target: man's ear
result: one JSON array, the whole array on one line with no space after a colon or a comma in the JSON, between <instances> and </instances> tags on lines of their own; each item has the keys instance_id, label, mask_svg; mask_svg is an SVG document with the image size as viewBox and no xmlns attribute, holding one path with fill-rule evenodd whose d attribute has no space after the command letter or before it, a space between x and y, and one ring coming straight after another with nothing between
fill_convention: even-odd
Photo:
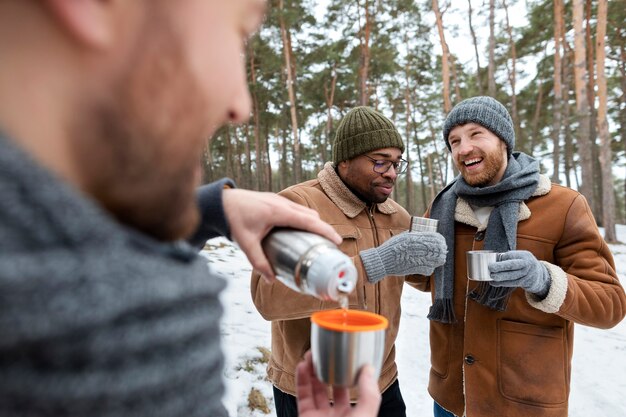
<instances>
[{"instance_id":1,"label":"man's ear","mask_svg":"<svg viewBox=\"0 0 626 417\"><path fill-rule=\"evenodd\" d=\"M338 174L343 175L349 166L349 160L345 160L343 161L342 161L337 164L337 168L336 170Z\"/></svg>"},{"instance_id":2,"label":"man's ear","mask_svg":"<svg viewBox=\"0 0 626 417\"><path fill-rule=\"evenodd\" d=\"M112 0L43 0L47 7L68 34L77 41L87 46L93 47L98 49L107 47L112 42L114 31L114 18L115 14L113 8L116 2Z\"/></svg>"}]
</instances>

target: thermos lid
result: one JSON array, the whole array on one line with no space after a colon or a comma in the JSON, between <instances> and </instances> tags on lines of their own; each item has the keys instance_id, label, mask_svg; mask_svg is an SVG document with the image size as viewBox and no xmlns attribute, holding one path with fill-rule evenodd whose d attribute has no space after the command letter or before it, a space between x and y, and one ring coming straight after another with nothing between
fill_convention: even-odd
<instances>
[{"instance_id":1,"label":"thermos lid","mask_svg":"<svg viewBox=\"0 0 626 417\"><path fill-rule=\"evenodd\" d=\"M338 249L325 247L311 259L306 272L306 280L307 292L314 294L320 298L327 299L338 300L340 294L348 294L353 291L357 281L357 271L351 259Z\"/></svg>"},{"instance_id":2,"label":"thermos lid","mask_svg":"<svg viewBox=\"0 0 626 417\"><path fill-rule=\"evenodd\" d=\"M358 310L346 310L337 309L333 310L324 310L316 312L311 316L311 322L325 329L346 332L357 332L381 330L387 329L388 325L388 320L382 316L371 312Z\"/></svg>"}]
</instances>

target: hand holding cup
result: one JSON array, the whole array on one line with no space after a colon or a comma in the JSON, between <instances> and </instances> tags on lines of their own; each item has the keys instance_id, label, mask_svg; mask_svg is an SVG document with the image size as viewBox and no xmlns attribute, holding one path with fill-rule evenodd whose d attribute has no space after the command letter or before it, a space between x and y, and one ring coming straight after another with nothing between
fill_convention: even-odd
<instances>
[{"instance_id":1,"label":"hand holding cup","mask_svg":"<svg viewBox=\"0 0 626 417\"><path fill-rule=\"evenodd\" d=\"M501 258L501 254L497 252L489 250L474 250L466 252L467 270L467 275L468 279L476 281L493 281L489 268L489 265L496 262Z\"/></svg>"},{"instance_id":2,"label":"hand holding cup","mask_svg":"<svg viewBox=\"0 0 626 417\"><path fill-rule=\"evenodd\" d=\"M500 254L497 264L493 264L488 267L491 276L493 280L491 286L510 287L518 287L523 289L528 292L543 298L548 294L550 288L551 280L550 275L547 269L531 252L523 250L514 250Z\"/></svg>"},{"instance_id":3,"label":"hand holding cup","mask_svg":"<svg viewBox=\"0 0 626 417\"><path fill-rule=\"evenodd\" d=\"M305 353L305 359L296 367L296 388L298 412L299 417L377 417L381 401L381 396L376 378L374 376L374 368L367 364L358 375L358 402L355 407L350 404L349 388L339 387L333 387L333 404L329 403L327 386L316 377L313 365L311 351Z\"/></svg>"}]
</instances>

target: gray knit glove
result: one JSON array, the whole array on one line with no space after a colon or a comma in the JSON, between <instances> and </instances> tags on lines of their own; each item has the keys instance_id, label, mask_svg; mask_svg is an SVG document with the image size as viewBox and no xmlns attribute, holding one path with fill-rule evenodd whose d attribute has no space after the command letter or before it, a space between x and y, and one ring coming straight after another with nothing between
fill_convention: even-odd
<instances>
[{"instance_id":1,"label":"gray knit glove","mask_svg":"<svg viewBox=\"0 0 626 417\"><path fill-rule=\"evenodd\" d=\"M528 251L520 250L515 250L500 254L498 262L493 263L488 266L491 277L494 281L490 282L491 286L502 287L519 287L542 298L547 296L550 286L550 276L547 268L538 261L533 254Z\"/></svg>"},{"instance_id":2,"label":"gray knit glove","mask_svg":"<svg viewBox=\"0 0 626 417\"><path fill-rule=\"evenodd\" d=\"M435 232L405 232L391 238L378 247L361 251L360 255L367 274L368 282L375 283L388 275L409 275L414 274L431 275L436 267L443 265L446 259L447 247L444 237L440 234Z\"/></svg>"}]
</instances>

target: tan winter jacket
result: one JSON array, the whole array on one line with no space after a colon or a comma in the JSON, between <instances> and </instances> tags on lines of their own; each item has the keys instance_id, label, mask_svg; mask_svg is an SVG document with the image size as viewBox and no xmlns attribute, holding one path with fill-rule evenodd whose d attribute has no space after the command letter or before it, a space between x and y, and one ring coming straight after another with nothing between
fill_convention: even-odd
<instances>
[{"instance_id":1,"label":"tan winter jacket","mask_svg":"<svg viewBox=\"0 0 626 417\"><path fill-rule=\"evenodd\" d=\"M542 176L536 193L520 207L516 249L530 251L547 266L551 276L551 286L546 299L540 300L520 289L514 291L505 312L496 312L468 299L466 295L476 284L466 279L465 251L483 248L484 227L479 224L470 206L462 199L457 200L455 216L455 269L454 306L458 323L453 325L434 322L430 323L431 365L429 391L433 398L446 409L458 416L478 417L491 416L524 417L566 417L568 413L568 397L570 390L571 362L574 344L574 323L601 328L610 328L620 322L626 314L626 296L616 274L612 255L599 232L587 202L581 194L568 188L550 183L546 176ZM424 288L428 289L435 284L431 278Z\"/></svg>"},{"instance_id":2,"label":"tan winter jacket","mask_svg":"<svg viewBox=\"0 0 626 417\"><path fill-rule=\"evenodd\" d=\"M357 285L349 298L349 308L371 311L383 315L389 320L384 357L379 384L382 393L397 379L394 343L396 339L401 312L400 303L404 277L389 277L373 285L368 283L359 255L361 250L378 246L392 236L407 230L410 224L410 214L390 198L385 202L369 208L348 189L328 162L317 178L285 189L280 194L298 203L316 210L322 219L332 225L343 238L340 249L354 260L359 273ZM310 316L313 312L324 309L334 309L339 307L336 302L323 302L313 297L300 294L291 290L281 283L268 284L253 270L251 282L252 297L256 307L264 318L271 321L272 343L270 361L268 367L268 377L277 388L284 392L295 395L295 368L310 347Z\"/></svg>"}]
</instances>

